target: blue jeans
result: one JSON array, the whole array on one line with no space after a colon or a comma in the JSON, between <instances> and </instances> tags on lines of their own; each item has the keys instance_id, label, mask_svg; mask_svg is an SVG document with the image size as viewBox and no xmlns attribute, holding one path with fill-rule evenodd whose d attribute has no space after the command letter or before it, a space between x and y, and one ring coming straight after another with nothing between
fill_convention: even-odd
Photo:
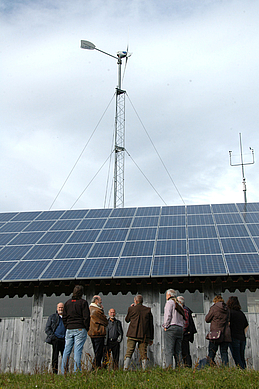
<instances>
[{"instance_id":1,"label":"blue jeans","mask_svg":"<svg viewBox=\"0 0 259 389\"><path fill-rule=\"evenodd\" d=\"M228 365L228 349L229 343L227 342L216 343L212 341L210 341L209 344L209 352L208 356L210 360L214 363L216 361L214 361L218 348L219 347L220 347L220 351L222 363L224 365Z\"/></svg>"},{"instance_id":2,"label":"blue jeans","mask_svg":"<svg viewBox=\"0 0 259 389\"><path fill-rule=\"evenodd\" d=\"M78 371L77 370L81 371L81 358L83 347L87 337L87 331L84 327L83 329L67 329L66 331L65 344L65 348L63 354L62 364L61 371L63 375L65 373L64 372L68 370L69 360L70 355L74 345L74 372Z\"/></svg>"},{"instance_id":3,"label":"blue jeans","mask_svg":"<svg viewBox=\"0 0 259 389\"><path fill-rule=\"evenodd\" d=\"M173 366L173 358L175 355L177 367L178 366L182 363L182 347L183 331L183 327L182 327L175 325L171 325L164 333L165 347L165 351L166 367Z\"/></svg>"},{"instance_id":4,"label":"blue jeans","mask_svg":"<svg viewBox=\"0 0 259 389\"><path fill-rule=\"evenodd\" d=\"M237 366L241 367L243 369L247 368L246 367L245 354L246 340L242 341L234 338L232 338L232 342L230 344L230 349L234 360L236 365Z\"/></svg>"}]
</instances>

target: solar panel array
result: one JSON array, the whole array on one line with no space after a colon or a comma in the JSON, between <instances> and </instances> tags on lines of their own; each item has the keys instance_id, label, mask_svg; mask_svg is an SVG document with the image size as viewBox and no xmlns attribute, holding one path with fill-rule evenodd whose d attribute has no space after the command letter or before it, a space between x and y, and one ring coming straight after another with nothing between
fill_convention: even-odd
<instances>
[{"instance_id":1,"label":"solar panel array","mask_svg":"<svg viewBox=\"0 0 259 389\"><path fill-rule=\"evenodd\" d=\"M0 278L3 282L40 280L128 278L204 276L211 275L216 276L254 274L259 274L259 203L250 203L245 206L241 204L224 204L126 208L55 211L8 213L0 213Z\"/></svg>"}]
</instances>

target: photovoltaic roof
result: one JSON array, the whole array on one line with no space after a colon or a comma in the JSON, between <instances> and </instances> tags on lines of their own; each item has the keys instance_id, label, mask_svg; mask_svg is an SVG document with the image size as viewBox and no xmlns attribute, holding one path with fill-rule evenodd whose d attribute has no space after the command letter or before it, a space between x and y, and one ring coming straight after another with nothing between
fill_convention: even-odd
<instances>
[{"instance_id":1,"label":"photovoltaic roof","mask_svg":"<svg viewBox=\"0 0 259 389\"><path fill-rule=\"evenodd\" d=\"M259 274L259 203L247 204L223 204L103 209L93 209L0 213L0 280L4 282L19 281L81 279L171 277L240 275Z\"/></svg>"}]
</instances>

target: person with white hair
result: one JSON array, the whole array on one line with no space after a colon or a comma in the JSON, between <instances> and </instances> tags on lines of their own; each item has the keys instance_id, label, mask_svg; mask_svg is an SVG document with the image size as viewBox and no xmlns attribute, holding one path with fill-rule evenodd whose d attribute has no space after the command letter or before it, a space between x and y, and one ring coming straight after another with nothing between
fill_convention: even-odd
<instances>
[{"instance_id":1,"label":"person with white hair","mask_svg":"<svg viewBox=\"0 0 259 389\"><path fill-rule=\"evenodd\" d=\"M164 321L163 325L164 331L165 349L166 367L173 367L173 358L175 355L176 361L176 365L180 366L182 362L182 348L183 330L185 319L185 315L183 307L178 303L176 297L176 293L174 289L168 289L166 292L166 302L164 310Z\"/></svg>"}]
</instances>

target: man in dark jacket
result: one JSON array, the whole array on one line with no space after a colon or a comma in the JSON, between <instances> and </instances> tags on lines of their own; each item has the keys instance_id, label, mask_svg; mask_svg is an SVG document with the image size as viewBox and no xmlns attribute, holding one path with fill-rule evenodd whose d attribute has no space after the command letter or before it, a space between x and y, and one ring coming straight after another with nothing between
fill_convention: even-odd
<instances>
[{"instance_id":1,"label":"man in dark jacket","mask_svg":"<svg viewBox=\"0 0 259 389\"><path fill-rule=\"evenodd\" d=\"M192 317L192 311L186 306L185 305L185 300L183 296L178 296L177 299L182 305L184 309L185 315L185 321L183 331L182 350L182 354L184 366L191 368L192 366L192 359L190 353L190 346L189 342L193 343L194 339L194 334L198 332L197 331Z\"/></svg>"},{"instance_id":2,"label":"man in dark jacket","mask_svg":"<svg viewBox=\"0 0 259 389\"><path fill-rule=\"evenodd\" d=\"M66 302L64 306L63 319L64 324L66 329L65 348L63 355L62 364L62 373L68 370L69 358L71 353L74 345L74 372L81 369L81 358L83 347L87 337L87 332L89 328L90 314L88 304L86 300L82 299L83 292L83 288L80 284L74 287L72 298Z\"/></svg>"},{"instance_id":3,"label":"man in dark jacket","mask_svg":"<svg viewBox=\"0 0 259 389\"><path fill-rule=\"evenodd\" d=\"M62 319L64 304L59 302L57 305L57 310L55 314L50 315L47 321L45 331L47 335L45 342L52 345L52 369L54 374L58 374L58 360L59 352L63 355L65 344L65 334L66 330Z\"/></svg>"},{"instance_id":4,"label":"man in dark jacket","mask_svg":"<svg viewBox=\"0 0 259 389\"><path fill-rule=\"evenodd\" d=\"M90 326L88 334L91 338L92 343L95 356L93 363L93 368L100 368L104 352L104 345L106 334L106 328L108 324L108 321L104 313L102 304L102 300L100 296L95 295L92 299L90 306Z\"/></svg>"},{"instance_id":5,"label":"man in dark jacket","mask_svg":"<svg viewBox=\"0 0 259 389\"><path fill-rule=\"evenodd\" d=\"M108 313L109 315L108 321L108 325L106 328L106 337L105 341L106 345L105 350L105 357L104 361L106 365L109 363L109 360L112 354L113 360L113 369L117 369L119 364L120 344L123 338L123 331L121 321L115 318L116 314L115 308L111 308Z\"/></svg>"},{"instance_id":6,"label":"man in dark jacket","mask_svg":"<svg viewBox=\"0 0 259 389\"><path fill-rule=\"evenodd\" d=\"M137 342L140 354L140 358L142 362L143 371L146 367L147 361L147 346L153 344L154 331L153 320L153 316L151 312L151 308L147 307L143 305L143 299L142 295L136 295L134 299L134 303L128 308L128 312L125 321L130 324L126 335L128 339L127 340L127 347L124 364L124 370L128 369L130 364L130 360L135 349Z\"/></svg>"}]
</instances>

